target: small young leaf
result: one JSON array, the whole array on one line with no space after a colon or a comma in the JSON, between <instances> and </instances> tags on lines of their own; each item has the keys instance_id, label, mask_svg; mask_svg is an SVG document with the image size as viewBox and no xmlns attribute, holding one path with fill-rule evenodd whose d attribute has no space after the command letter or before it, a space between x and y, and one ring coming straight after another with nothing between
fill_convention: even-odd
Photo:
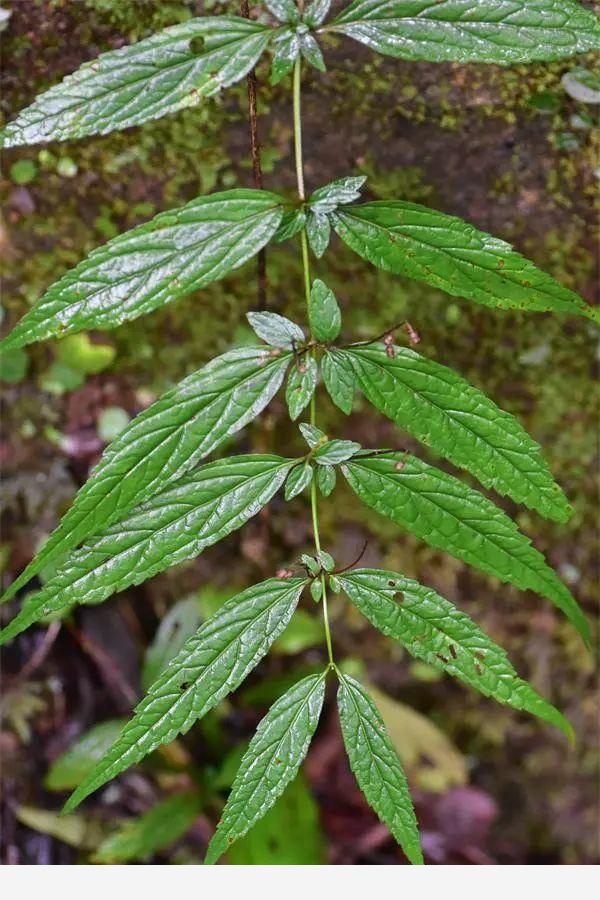
<instances>
[{"instance_id":1,"label":"small young leaf","mask_svg":"<svg viewBox=\"0 0 600 900\"><path fill-rule=\"evenodd\" d=\"M366 180L366 176L348 176L329 183L314 191L309 200L309 207L315 211L326 214L335 211L338 206L352 203L359 198L361 189Z\"/></svg>"},{"instance_id":2,"label":"small young leaf","mask_svg":"<svg viewBox=\"0 0 600 900\"><path fill-rule=\"evenodd\" d=\"M300 558L302 563L305 565L308 571L312 576L316 576L320 573L321 569L321 565L315 558L310 556L306 554L302 554Z\"/></svg>"},{"instance_id":3,"label":"small young leaf","mask_svg":"<svg viewBox=\"0 0 600 900\"><path fill-rule=\"evenodd\" d=\"M309 0L305 7L305 9L302 20L312 28L315 28L323 22L327 15L331 4L331 0Z\"/></svg>"},{"instance_id":4,"label":"small young leaf","mask_svg":"<svg viewBox=\"0 0 600 900\"><path fill-rule=\"evenodd\" d=\"M285 211L282 218L281 223L272 240L278 243L290 239L300 232L305 225L306 219L306 212L302 209L294 209Z\"/></svg>"},{"instance_id":5,"label":"small young leaf","mask_svg":"<svg viewBox=\"0 0 600 900\"><path fill-rule=\"evenodd\" d=\"M310 402L316 388L318 376L318 366L312 355L304 354L291 369L288 379L286 390L286 398L290 417L294 422Z\"/></svg>"},{"instance_id":6,"label":"small young leaf","mask_svg":"<svg viewBox=\"0 0 600 900\"><path fill-rule=\"evenodd\" d=\"M300 19L300 12L294 0L264 0L265 4L272 14L280 21L286 23L297 23Z\"/></svg>"},{"instance_id":7,"label":"small young leaf","mask_svg":"<svg viewBox=\"0 0 600 900\"><path fill-rule=\"evenodd\" d=\"M318 342L331 342L337 338L341 329L341 313L334 294L319 278L314 280L311 290L308 312L311 334Z\"/></svg>"},{"instance_id":8,"label":"small young leaf","mask_svg":"<svg viewBox=\"0 0 600 900\"><path fill-rule=\"evenodd\" d=\"M546 311L585 316L595 321L600 321L598 310L586 304L578 295L535 267L533 263L514 251L508 243L480 231L461 219L415 204L402 201L378 201L336 210L331 216L330 222L344 242L359 255L381 269L428 283L452 295L466 298L490 307L531 311Z\"/></svg>"},{"instance_id":9,"label":"small young leaf","mask_svg":"<svg viewBox=\"0 0 600 900\"><path fill-rule=\"evenodd\" d=\"M332 492L335 487L336 481L336 476L335 467L328 465L323 465L318 467L317 472L317 484L320 491L324 497L328 497Z\"/></svg>"},{"instance_id":10,"label":"small young leaf","mask_svg":"<svg viewBox=\"0 0 600 900\"><path fill-rule=\"evenodd\" d=\"M530 589L552 601L572 622L585 640L589 644L589 626L585 616L569 591L526 537L520 533L514 522L484 496L465 485L457 479L407 454L383 453L372 457L360 456L345 463L341 470L357 495L369 506L434 547L439 548L485 572L524 590Z\"/></svg>"},{"instance_id":11,"label":"small young leaf","mask_svg":"<svg viewBox=\"0 0 600 900\"><path fill-rule=\"evenodd\" d=\"M237 189L195 199L183 207L162 213L150 221L114 238L97 249L54 284L23 318L0 345L2 349L19 347L50 337L92 329L106 330L145 314L224 277L256 254L275 235L283 214L282 199L269 192L251 189Z\"/></svg>"},{"instance_id":12,"label":"small young leaf","mask_svg":"<svg viewBox=\"0 0 600 900\"><path fill-rule=\"evenodd\" d=\"M360 444L352 441L334 439L329 441L317 448L313 455L313 459L321 466L332 465L336 465L349 459L362 449Z\"/></svg>"},{"instance_id":13,"label":"small young leaf","mask_svg":"<svg viewBox=\"0 0 600 900\"><path fill-rule=\"evenodd\" d=\"M244 835L272 806L295 776L305 756L319 719L324 697L326 673L307 677L299 682L278 700L260 723L241 764L219 824L207 851L205 865L214 864L231 843Z\"/></svg>"},{"instance_id":14,"label":"small young leaf","mask_svg":"<svg viewBox=\"0 0 600 900\"><path fill-rule=\"evenodd\" d=\"M323 585L321 579L315 579L310 586L310 590L311 596L314 602L317 603L321 600L323 593Z\"/></svg>"},{"instance_id":15,"label":"small young leaf","mask_svg":"<svg viewBox=\"0 0 600 900\"><path fill-rule=\"evenodd\" d=\"M537 60L556 60L600 47L600 27L594 14L573 0L476 0L388 0L353 0L324 30L344 33L380 53L398 58L415 60L494 63L504 65Z\"/></svg>"},{"instance_id":16,"label":"small young leaf","mask_svg":"<svg viewBox=\"0 0 600 900\"><path fill-rule=\"evenodd\" d=\"M255 333L269 345L285 349L293 349L296 345L305 343L305 336L301 328L290 320L276 313L264 312L249 312L246 317Z\"/></svg>"},{"instance_id":17,"label":"small young leaf","mask_svg":"<svg viewBox=\"0 0 600 900\"><path fill-rule=\"evenodd\" d=\"M74 789L92 770L98 761L113 743L122 730L126 721L122 719L115 719L98 723L76 739L67 750L53 762L44 780L44 785L47 790L59 792Z\"/></svg>"},{"instance_id":18,"label":"small young leaf","mask_svg":"<svg viewBox=\"0 0 600 900\"><path fill-rule=\"evenodd\" d=\"M250 588L230 599L189 639L136 708L135 713L109 751L69 799L64 811L73 810L84 798L133 764L138 762L159 746L184 733L229 693L235 690L268 651L275 639L281 634L291 618L307 580L298 578L282 579L272 578Z\"/></svg>"},{"instance_id":19,"label":"small young leaf","mask_svg":"<svg viewBox=\"0 0 600 900\"><path fill-rule=\"evenodd\" d=\"M311 483L313 476L313 468L308 464L299 465L292 469L288 476L285 486L284 496L287 502L302 492Z\"/></svg>"},{"instance_id":20,"label":"small young leaf","mask_svg":"<svg viewBox=\"0 0 600 900\"><path fill-rule=\"evenodd\" d=\"M327 435L315 426L307 423L300 423L298 426L306 442L311 449L320 444L324 444L327 440Z\"/></svg>"},{"instance_id":21,"label":"small young leaf","mask_svg":"<svg viewBox=\"0 0 600 900\"><path fill-rule=\"evenodd\" d=\"M554 481L538 445L533 441L514 417L501 409L452 370L422 356L407 348L375 344L362 347L358 346L330 353L333 359L349 365L360 388L370 402L397 424L455 464L472 472L484 485L525 504L551 519L561 522L568 520L570 508L563 493ZM323 380L328 384L323 364Z\"/></svg>"},{"instance_id":22,"label":"small young leaf","mask_svg":"<svg viewBox=\"0 0 600 900\"><path fill-rule=\"evenodd\" d=\"M272 40L273 59L271 67L270 82L272 85L276 85L292 70L300 52L300 38L296 31L291 29L285 29Z\"/></svg>"},{"instance_id":23,"label":"small young leaf","mask_svg":"<svg viewBox=\"0 0 600 900\"><path fill-rule=\"evenodd\" d=\"M0 645L45 616L68 609L74 603L95 604L130 585L140 583L169 567L195 556L241 526L266 505L283 483L295 461L276 456L233 456L202 466L137 507L100 534L90 538L38 592L30 598L17 615L0 633Z\"/></svg>"},{"instance_id":24,"label":"small young leaf","mask_svg":"<svg viewBox=\"0 0 600 900\"><path fill-rule=\"evenodd\" d=\"M328 218L325 214L317 213L310 211L307 218L306 225L306 232L309 244L313 252L317 258L322 257L328 247L331 233L331 229Z\"/></svg>"},{"instance_id":25,"label":"small young leaf","mask_svg":"<svg viewBox=\"0 0 600 900\"><path fill-rule=\"evenodd\" d=\"M302 57L312 66L321 72L326 72L326 67L320 46L312 35L308 34L303 34L300 39L300 49Z\"/></svg>"},{"instance_id":26,"label":"small young leaf","mask_svg":"<svg viewBox=\"0 0 600 900\"><path fill-rule=\"evenodd\" d=\"M280 387L292 354L271 355L265 347L245 347L225 353L185 379L135 418L105 451L86 483L79 491L72 506L34 559L9 588L3 599L8 599L46 565L121 518L132 509L183 475L228 438L257 417Z\"/></svg>"},{"instance_id":27,"label":"small young leaf","mask_svg":"<svg viewBox=\"0 0 600 900\"><path fill-rule=\"evenodd\" d=\"M347 415L351 413L353 405L355 388L357 381L352 366L347 364L347 359L345 354L341 352L326 352L321 361L321 372L326 389L332 401Z\"/></svg>"},{"instance_id":28,"label":"small young leaf","mask_svg":"<svg viewBox=\"0 0 600 900\"><path fill-rule=\"evenodd\" d=\"M327 552L322 550L318 552L318 557L322 567L326 572L330 573L334 570L335 566L335 562L332 556Z\"/></svg>"},{"instance_id":29,"label":"small young leaf","mask_svg":"<svg viewBox=\"0 0 600 900\"><path fill-rule=\"evenodd\" d=\"M186 833L200 812L201 806L199 793L190 792L173 796L155 805L151 810L140 817L122 822L116 831L108 836L100 845L93 858L93 862L114 865L142 859L172 844Z\"/></svg>"},{"instance_id":30,"label":"small young leaf","mask_svg":"<svg viewBox=\"0 0 600 900\"><path fill-rule=\"evenodd\" d=\"M423 864L418 827L405 774L390 741L380 714L364 687L349 676L340 676L340 685L338 693L338 706L343 737L350 764L358 783L368 802L401 846L411 863Z\"/></svg>"},{"instance_id":31,"label":"small young leaf","mask_svg":"<svg viewBox=\"0 0 600 900\"><path fill-rule=\"evenodd\" d=\"M414 656L458 678L488 696L515 709L529 712L559 728L571 739L573 730L563 716L517 675L503 650L498 646L466 615L431 589L394 572L369 569L356 569L337 576L339 584L350 599L372 624L387 636L399 641Z\"/></svg>"},{"instance_id":32,"label":"small young leaf","mask_svg":"<svg viewBox=\"0 0 600 900\"><path fill-rule=\"evenodd\" d=\"M5 147L76 138L94 134L101 134L143 123L197 104L243 78L254 66L271 40L273 28L235 16L216 16L192 19L159 32L136 44L106 53L89 62L41 95L13 121L8 124L0 136L0 144Z\"/></svg>"}]
</instances>

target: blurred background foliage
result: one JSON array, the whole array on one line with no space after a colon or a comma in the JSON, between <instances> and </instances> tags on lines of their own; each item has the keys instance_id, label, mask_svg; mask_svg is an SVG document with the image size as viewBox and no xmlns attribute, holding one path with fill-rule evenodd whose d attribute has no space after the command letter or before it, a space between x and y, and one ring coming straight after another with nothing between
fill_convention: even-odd
<instances>
[{"instance_id":1,"label":"blurred background foliage","mask_svg":"<svg viewBox=\"0 0 600 900\"><path fill-rule=\"evenodd\" d=\"M190 633L233 592L295 560L310 544L309 511L304 497L285 507L281 499L222 546L100 606L85 608L22 636L4 652L0 742L3 784L3 863L140 862L198 864L249 737L268 705L290 684L323 664L321 625L309 600L249 682L190 732L90 799L77 815L57 817L62 801L105 748L143 690ZM598 855L598 696L592 663L571 628L547 603L497 584L390 528L340 487L334 500L321 505L326 544L341 565L352 561L368 539L363 563L398 569L429 584L467 611L508 651L521 673L571 718L579 739L574 750L545 726L477 696L383 639L338 597L332 603L336 649L346 668L372 684L414 789L427 859L442 864L594 863ZM412 199L457 214L507 240L592 303L597 282L598 62L589 58L503 70L495 67L398 63L332 38L326 50L328 74L306 73L304 130L308 188L350 173L365 173L367 197ZM57 521L107 442L160 393L213 356L251 337L243 316L256 302L253 262L232 277L114 332L78 335L5 354L0 369L4 399L0 453L4 476L1 570L8 579L22 568ZM339 295L346 335L364 340L407 318L419 332L422 352L452 366L521 419L541 445L576 511L567 526L549 524L505 501L499 501L543 550L591 615L595 612L597 513L598 334L590 322L482 309L370 268L337 243L313 268ZM1 246L3 265L2 317L8 327L63 273L99 243L201 193L252 184L244 83L217 100L122 134L10 151L3 158ZM199 13L237 13L239 4L188 0L2 0L3 115L9 119L38 93L93 56ZM231 850L229 864L402 864L402 854L362 801L346 765L334 710L329 704L303 773L253 833ZM268 87L268 65L258 69L260 126L266 187L292 193L290 83ZM299 249L290 242L268 249L268 308L303 320ZM323 401L320 425L366 444L417 449L414 442L359 403L349 420ZM301 442L278 397L261 423L245 430L227 450L296 452Z\"/></svg>"}]
</instances>

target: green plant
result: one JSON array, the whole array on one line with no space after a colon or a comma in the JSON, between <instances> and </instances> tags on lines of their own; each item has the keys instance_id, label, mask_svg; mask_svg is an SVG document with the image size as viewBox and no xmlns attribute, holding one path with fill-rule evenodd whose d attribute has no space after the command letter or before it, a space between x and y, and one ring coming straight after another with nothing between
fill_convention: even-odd
<instances>
[{"instance_id":1,"label":"green plant","mask_svg":"<svg viewBox=\"0 0 600 900\"><path fill-rule=\"evenodd\" d=\"M44 567L59 563L57 570L0 634L3 643L50 615L61 615L79 603L94 603L196 555L248 521L284 486L286 500L309 490L315 548L292 568L229 599L183 646L151 685L133 717L67 802L68 809L159 746L185 731L241 683L284 630L305 588L322 608L328 663L324 671L307 675L278 699L259 726L243 759L205 862L212 863L263 816L297 774L317 725L329 673L337 675L340 721L351 765L366 797L414 863L422 862L416 821L403 770L367 690L336 666L328 617L328 590L343 593L383 633L401 642L412 655L516 709L529 711L571 735L570 723L516 674L503 652L469 618L431 590L395 572L338 567L319 539L318 494L331 495L339 471L366 504L417 536L511 585L536 591L559 606L589 643L588 623L571 594L512 521L480 492L407 452L363 448L356 442L328 437L316 425L316 390L320 376L333 402L349 414L356 389L401 428L488 487L556 521L566 522L570 509L535 444L516 420L452 371L394 342L395 326L367 343L340 341L341 314L333 291L310 275L309 249L319 258L326 252L332 229L354 252L379 267L488 306L582 315L598 322L598 312L499 240L452 216L402 200L356 203L365 178L343 177L306 195L302 159L301 114L301 58L321 71L325 64L316 38L346 34L382 53L399 58L506 64L560 58L600 47L600 27L593 15L571 0L484 0L476 5L465 0L355 0L328 23L329 0L265 0L278 24L229 16L192 19L87 64L39 98L3 130L4 147L104 133L140 123L194 105L247 75L266 50L273 52L272 81L293 73L294 138L298 197L294 200L260 189L237 189L199 198L107 242L56 283L2 342L10 353L38 340L119 325L229 274L274 241L300 237L309 332L274 312L249 313L249 322L265 344L228 351L180 383L125 427L107 450L54 533L4 596L8 599ZM266 408L289 371L285 396L293 421L309 408L309 421L299 425L306 447L296 459L263 453L197 464ZM419 343L413 327L402 322L410 344Z\"/></svg>"}]
</instances>

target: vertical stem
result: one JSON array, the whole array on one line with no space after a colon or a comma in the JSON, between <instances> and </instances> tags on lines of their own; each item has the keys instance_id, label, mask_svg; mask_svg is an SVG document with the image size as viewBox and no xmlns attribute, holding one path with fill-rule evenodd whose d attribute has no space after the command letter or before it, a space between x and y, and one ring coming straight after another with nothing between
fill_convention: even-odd
<instances>
[{"instance_id":1,"label":"vertical stem","mask_svg":"<svg viewBox=\"0 0 600 900\"><path fill-rule=\"evenodd\" d=\"M306 200L305 191L303 165L301 112L301 61L299 56L295 63L293 77L293 108L295 163L298 193L301 200ZM329 620L325 575L321 572L323 618L329 665L334 668L332 644ZM304 228L300 233L303 266L305 294L308 312L311 289L311 279L307 236ZM314 477L311 483L311 509L315 548L318 555L321 550L318 514L318 502L316 481ZM315 394L313 393L310 406L310 423L316 426L316 407ZM310 353L315 356L314 348Z\"/></svg>"},{"instance_id":2,"label":"vertical stem","mask_svg":"<svg viewBox=\"0 0 600 900\"><path fill-rule=\"evenodd\" d=\"M263 183L257 120L257 82L254 68L247 74L248 102L249 106L250 138L254 188L263 189ZM267 287L266 268L266 251L263 247L259 252L257 258L257 305L259 309L264 309L266 305L266 291ZM250 16L248 0L241 0L241 16L249 20Z\"/></svg>"}]
</instances>

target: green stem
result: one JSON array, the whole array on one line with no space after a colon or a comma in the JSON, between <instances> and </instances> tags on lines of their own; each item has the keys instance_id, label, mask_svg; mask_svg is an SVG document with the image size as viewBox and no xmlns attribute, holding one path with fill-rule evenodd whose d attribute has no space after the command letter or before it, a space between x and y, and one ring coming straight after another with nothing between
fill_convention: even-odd
<instances>
[{"instance_id":1,"label":"green stem","mask_svg":"<svg viewBox=\"0 0 600 900\"><path fill-rule=\"evenodd\" d=\"M301 200L305 200L305 191L303 165L301 111L301 61L299 56L295 63L293 78L293 108L295 163L298 193ZM308 313L311 289L311 281L308 242L305 228L300 232L306 304ZM329 665L334 668L332 644L328 612L327 597L325 575L321 573L323 621L329 661ZM315 547L318 555L321 550L318 514L318 502L316 481L314 477L311 483L311 510ZM315 394L313 393L310 406L310 424L316 426L316 409ZM316 355L314 347L311 352L313 359Z\"/></svg>"}]
</instances>

